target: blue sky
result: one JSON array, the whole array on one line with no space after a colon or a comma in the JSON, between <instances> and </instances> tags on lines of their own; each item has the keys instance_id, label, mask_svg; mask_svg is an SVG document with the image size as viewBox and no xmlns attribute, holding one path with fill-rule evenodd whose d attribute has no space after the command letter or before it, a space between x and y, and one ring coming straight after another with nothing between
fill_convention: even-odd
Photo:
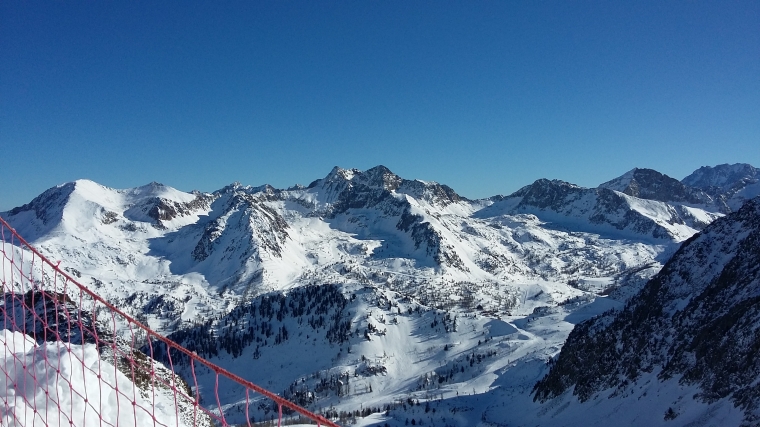
<instances>
[{"instance_id":1,"label":"blue sky","mask_svg":"<svg viewBox=\"0 0 760 427\"><path fill-rule=\"evenodd\" d=\"M700 166L740 162L760 165L760 2L477 1L225 2L0 2L0 144L3 160L0 170L0 211L25 203L48 187L84 177L114 188L128 188L156 181L184 190L214 191L233 181L254 185L268 183L281 188L323 177L334 166L365 169L382 163L401 176L442 182L471 199L509 193L539 178L556 178L587 186L595 186L635 167L650 167L680 179Z\"/></svg>"}]
</instances>

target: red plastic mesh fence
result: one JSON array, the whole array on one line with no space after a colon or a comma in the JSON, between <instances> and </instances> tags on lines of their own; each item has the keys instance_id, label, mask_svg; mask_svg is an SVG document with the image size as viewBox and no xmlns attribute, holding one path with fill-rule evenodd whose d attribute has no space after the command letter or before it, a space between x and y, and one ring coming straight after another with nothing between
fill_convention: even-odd
<instances>
[{"instance_id":1,"label":"red plastic mesh fence","mask_svg":"<svg viewBox=\"0 0 760 427\"><path fill-rule=\"evenodd\" d=\"M121 311L82 285L21 238L4 220L0 218L2 299L0 305L2 328L0 333L0 422L2 426L160 426L300 425L338 426L323 416L315 414L207 361L152 330ZM213 386L200 387L198 377L213 377Z\"/></svg>"}]
</instances>

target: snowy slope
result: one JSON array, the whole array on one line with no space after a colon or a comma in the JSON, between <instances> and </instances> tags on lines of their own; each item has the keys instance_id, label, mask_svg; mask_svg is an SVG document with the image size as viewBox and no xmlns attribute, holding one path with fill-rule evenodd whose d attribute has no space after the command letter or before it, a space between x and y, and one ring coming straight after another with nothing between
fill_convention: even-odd
<instances>
[{"instance_id":1,"label":"snowy slope","mask_svg":"<svg viewBox=\"0 0 760 427\"><path fill-rule=\"evenodd\" d=\"M144 425L211 426L208 416L198 416L194 421L191 407L182 407L177 412L175 398L168 387L146 383L138 387L123 373L100 355L94 344L77 345L59 342L46 342L39 345L27 335L5 329L0 331L0 339L3 349L0 353L0 368L4 374L0 376L0 399L3 403L0 409L0 425L17 427L60 425L88 426L115 425ZM157 375L171 376L165 367L155 366Z\"/></svg>"},{"instance_id":2,"label":"snowy slope","mask_svg":"<svg viewBox=\"0 0 760 427\"><path fill-rule=\"evenodd\" d=\"M645 212L673 232L656 241L632 229L623 241L598 234L597 226L560 229L548 227L545 220L532 215L483 215L483 203L466 200L449 188L436 183L401 179L382 166L366 171L335 169L309 186L278 190L268 186L250 187L234 184L211 194L187 194L156 183L130 190L113 190L88 181L78 181L52 189L25 206L3 214L8 221L52 259L64 260L63 267L157 329L171 331L181 322L229 310L240 301L267 292L316 283L370 283L408 292L418 292L425 304L440 296L442 285L447 285L446 297L455 301L472 294L484 307L509 311L514 304L498 304L493 301L514 301L522 291L513 283L534 280L576 281L616 275L652 263L657 264L674 249L674 243L696 231L685 224L670 224L673 208L628 197L616 214L625 216L623 208ZM694 208L694 217L707 222L711 216Z\"/></svg>"},{"instance_id":3,"label":"snowy slope","mask_svg":"<svg viewBox=\"0 0 760 427\"><path fill-rule=\"evenodd\" d=\"M302 405L321 412L331 407L344 423L352 410L362 407L379 415L390 408L399 414L405 413L403 403L411 399L419 401L456 400L461 396L486 393L501 385L503 373L526 360L545 359L556 353L574 323L621 304L604 298L595 303L581 290L570 290L566 302L548 311L541 294L557 291L555 284L535 283L530 286L530 304L538 314L494 318L482 315L479 310L433 309L421 304L411 296L374 287L325 285L291 290L287 295L273 294L259 297L216 320L211 320L174 333L169 337L226 368L241 373L247 379L265 386ZM243 395L232 384L223 386L222 403L229 419L234 423L243 412ZM198 375L201 395L215 387L215 375ZM253 413L256 419L268 419L274 409L264 401ZM188 366L178 355L172 355L175 365ZM472 425L470 421L464 420L457 425Z\"/></svg>"},{"instance_id":4,"label":"snowy slope","mask_svg":"<svg viewBox=\"0 0 760 427\"><path fill-rule=\"evenodd\" d=\"M737 425L740 418L748 425L755 425L760 418L760 393L756 382L760 372L756 359L760 342L757 329L760 319L760 197L748 202L738 211L716 221L698 235L686 242L663 268L622 311L604 315L575 328L551 370L536 386L536 398L545 401L571 393L582 402L592 402L607 396L635 411L660 407L660 424L673 419L678 426L694 421L698 425ZM588 403L585 410L610 413L615 404L603 405ZM657 406L645 394L653 391L659 394ZM644 402L633 405L631 397ZM574 399L564 396L568 404Z\"/></svg>"},{"instance_id":5,"label":"snowy slope","mask_svg":"<svg viewBox=\"0 0 760 427\"><path fill-rule=\"evenodd\" d=\"M634 197L612 189L602 187L594 189L583 188L563 181L541 179L477 212L476 217L486 218L502 215L531 214L562 229L592 232L620 239L674 241L681 242L721 215L697 208Z\"/></svg>"}]
</instances>

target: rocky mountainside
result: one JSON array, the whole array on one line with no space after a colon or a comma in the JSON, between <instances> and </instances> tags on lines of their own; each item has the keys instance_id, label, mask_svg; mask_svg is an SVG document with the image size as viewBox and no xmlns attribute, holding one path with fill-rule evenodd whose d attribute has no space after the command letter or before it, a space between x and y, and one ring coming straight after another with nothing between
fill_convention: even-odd
<instances>
[{"instance_id":1,"label":"rocky mountainside","mask_svg":"<svg viewBox=\"0 0 760 427\"><path fill-rule=\"evenodd\" d=\"M748 164L737 163L732 165L724 164L713 167L703 166L682 180L685 185L702 190L716 198L722 198L732 210L736 210L748 200L760 194L760 170Z\"/></svg>"},{"instance_id":2,"label":"rocky mountainside","mask_svg":"<svg viewBox=\"0 0 760 427\"><path fill-rule=\"evenodd\" d=\"M662 201L627 194L622 190L631 191L631 186L607 185L614 188L584 188L562 181L541 179L504 198L500 198L492 205L478 212L475 216L484 217L499 214L532 214L545 221L562 228L575 228L617 238L647 238L674 241L682 241L711 222L720 215L681 204Z\"/></svg>"},{"instance_id":3,"label":"rocky mountainside","mask_svg":"<svg viewBox=\"0 0 760 427\"><path fill-rule=\"evenodd\" d=\"M723 199L718 195L717 199L700 189L690 186L657 171L650 169L635 168L622 176L602 184L598 187L617 191L638 198L659 201L677 205L695 206L723 213L731 212Z\"/></svg>"},{"instance_id":4,"label":"rocky mountainside","mask_svg":"<svg viewBox=\"0 0 760 427\"><path fill-rule=\"evenodd\" d=\"M623 175L600 185L599 187L613 190L642 199L661 201L669 204L695 207L712 212L725 214L737 210L748 200L760 195L760 172L750 164L740 164L731 165L703 166L679 182L675 179L652 169L635 168Z\"/></svg>"},{"instance_id":5,"label":"rocky mountainside","mask_svg":"<svg viewBox=\"0 0 760 427\"><path fill-rule=\"evenodd\" d=\"M634 395L645 377L648 381L675 382L686 386L697 385L697 392L692 398L707 403L715 403L727 399L744 412L743 423L755 426L760 420L760 387L757 381L760 376L760 335L757 330L760 323L760 197L748 202L738 211L718 220L687 241L654 278L618 312L611 312L579 325L574 329L547 376L538 382L534 390L536 399L543 401L557 397L569 390L582 401L590 400L602 392L612 397ZM678 418L681 412L677 400L661 415L665 420Z\"/></svg>"}]
</instances>

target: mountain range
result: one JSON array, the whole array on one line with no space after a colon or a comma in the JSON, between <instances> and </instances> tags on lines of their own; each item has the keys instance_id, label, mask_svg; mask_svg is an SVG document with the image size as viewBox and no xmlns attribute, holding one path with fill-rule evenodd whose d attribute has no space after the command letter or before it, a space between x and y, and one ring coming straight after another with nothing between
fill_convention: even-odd
<instances>
[{"instance_id":1,"label":"mountain range","mask_svg":"<svg viewBox=\"0 0 760 427\"><path fill-rule=\"evenodd\" d=\"M402 425L410 419L438 425L562 424L563 417L611 387L621 390L614 398L629 396L632 379L659 374L653 366L667 366L671 378L687 376L694 358L663 356L679 351L675 342L650 349L660 355L608 366L579 355L598 352L584 336L647 336L625 346L648 342L652 329L673 330L678 327L654 316L648 326L633 320L609 333L599 331L640 304L656 282L674 271L700 271L688 249L698 242L740 241L730 232L751 235L751 211L760 190L758 170L747 164L702 167L681 181L650 169L634 169L595 188L585 188L562 181L541 179L509 195L470 201L442 183L403 179L381 165L365 171L337 168L309 185L280 189L235 183L211 193L183 192L158 183L125 190L111 189L85 179L53 187L25 205L0 214L20 234L84 284L155 329L242 376L313 408L332 408L346 421L359 406L374 409L356 422L363 425ZM733 390L753 385L737 381L691 405L671 406L670 424L695 417L678 415L687 410L708 411L730 397L736 404L721 406L725 418L703 418L752 422L753 393ZM751 304L739 299L705 303L690 314L658 313L668 319L681 316L694 330L737 304ZM651 296L682 310L703 291L682 286L675 296ZM510 416L506 398L523 406L523 414ZM739 246L711 247L706 252L734 254ZM629 371L643 372L624 384L615 382ZM600 366L592 377L580 375L586 365ZM721 292L737 292L742 283L730 282ZM613 361L637 347L603 357ZM698 274L706 280L722 267ZM255 370L257 366L281 366L280 370ZM566 412L555 408L559 400L570 406ZM236 401L222 402L233 415ZM645 329L628 334L632 324ZM408 402L426 402L425 410ZM549 406L560 416L546 416ZM689 383L705 383L699 375ZM567 400L571 389L579 399Z\"/></svg>"}]
</instances>

